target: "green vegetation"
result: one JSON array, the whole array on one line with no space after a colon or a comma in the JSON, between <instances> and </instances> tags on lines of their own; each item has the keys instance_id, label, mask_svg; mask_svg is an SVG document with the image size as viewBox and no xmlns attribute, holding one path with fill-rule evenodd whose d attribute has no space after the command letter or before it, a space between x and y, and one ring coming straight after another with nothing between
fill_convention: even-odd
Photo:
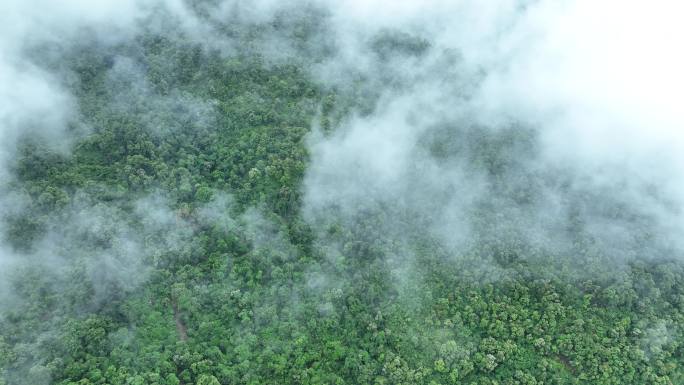
<instances>
[{"instance_id":1,"label":"green vegetation","mask_svg":"<svg viewBox=\"0 0 684 385\"><path fill-rule=\"evenodd\" d=\"M353 111L370 112L373 98L358 87L340 91L314 81L304 60L267 61L251 48L225 55L181 37L158 36L148 32L130 42L107 47L85 44L55 57L47 64L67 74L80 113L68 155L29 135L21 141L8 190L19 203L3 217L7 247L25 258L12 272L0 319L0 384L214 385L219 384L674 384L683 383L684 264L663 258L637 260L608 268L589 244L575 247L577 254L566 260L511 241L515 234L491 234L454 256L426 233L407 231L400 241L386 235L382 224L397 218L381 206L347 222L333 218L316 226L304 216L302 184L309 161L306 138L315 119L330 133ZM534 138L525 130L502 131L485 138L474 128L470 134L470 162L496 178L517 164L505 150L510 143L526 147ZM381 57L426 51L426 43L388 34L373 42ZM282 34L302 42L299 49L319 61L327 51L314 51L305 42L316 26L287 24ZM426 144L438 159L462 148L449 148L439 136ZM246 48L261 41L257 28L234 38ZM498 220L483 206L481 226ZM523 194L506 184L493 185L505 194Z\"/></svg>"}]
</instances>

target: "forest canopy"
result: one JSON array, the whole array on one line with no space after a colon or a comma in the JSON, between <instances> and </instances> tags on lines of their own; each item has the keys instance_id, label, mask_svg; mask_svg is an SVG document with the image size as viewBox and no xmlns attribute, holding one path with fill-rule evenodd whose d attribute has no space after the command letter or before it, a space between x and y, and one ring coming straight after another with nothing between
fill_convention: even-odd
<instances>
[{"instance_id":1,"label":"forest canopy","mask_svg":"<svg viewBox=\"0 0 684 385\"><path fill-rule=\"evenodd\" d=\"M684 84L669 42L682 28L665 5L587 5L578 0L555 6L551 1L497 0L496 9L475 1L386 4L379 2L193 0L9 1L0 10L0 385L430 384L684 384L684 273L681 126L674 90ZM599 18L615 28L615 35L593 24L579 32L581 23ZM626 27L643 20L653 21L642 29ZM631 59L641 49L650 59Z\"/></svg>"}]
</instances>

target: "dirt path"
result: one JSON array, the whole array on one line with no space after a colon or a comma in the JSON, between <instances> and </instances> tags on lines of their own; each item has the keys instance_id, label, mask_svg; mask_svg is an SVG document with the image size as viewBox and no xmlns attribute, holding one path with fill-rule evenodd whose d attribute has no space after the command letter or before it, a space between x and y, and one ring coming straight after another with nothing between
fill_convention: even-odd
<instances>
[{"instance_id":1,"label":"dirt path","mask_svg":"<svg viewBox=\"0 0 684 385\"><path fill-rule=\"evenodd\" d=\"M182 320L181 319L180 314L178 310L177 304L174 299L172 306L173 306L174 322L175 320L176 329L180 339L185 342L188 338L187 333L187 329Z\"/></svg>"},{"instance_id":2,"label":"dirt path","mask_svg":"<svg viewBox=\"0 0 684 385\"><path fill-rule=\"evenodd\" d=\"M559 360L568 371L574 375L575 373L576 375L576 370L574 367L571 363L570 359L566 356L562 354L559 354L558 357Z\"/></svg>"}]
</instances>

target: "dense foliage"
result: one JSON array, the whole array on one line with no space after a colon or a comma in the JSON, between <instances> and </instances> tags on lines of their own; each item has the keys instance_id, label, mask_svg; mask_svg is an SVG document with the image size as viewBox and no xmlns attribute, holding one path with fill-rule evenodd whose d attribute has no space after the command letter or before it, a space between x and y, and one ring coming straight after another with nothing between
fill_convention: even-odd
<instances>
[{"instance_id":1,"label":"dense foliage","mask_svg":"<svg viewBox=\"0 0 684 385\"><path fill-rule=\"evenodd\" d=\"M635 259L616 268L606 266L587 243L577 246L571 259L546 254L497 233L480 239L456 258L425 234L407 232L400 241L386 237L382 225L389 209L379 207L354 218L353 223L331 220L320 226L302 214L302 182L308 165L307 140L313 120L331 132L349 112L370 113L374 96L352 85L347 91L321 85L309 73L306 59L266 60L254 47L265 32L256 28L227 33L244 48L227 54L180 36L144 33L133 41L104 47L86 42L47 58L46 66L65 74L65 84L75 95L79 115L70 130L73 140L67 153L28 135L20 143L8 192L21 204L3 216L6 243L26 259L14 272L0 322L0 384L161 384L670 384L683 383L684 264L667 258ZM487 171L493 180L517 163L505 151L509 144L525 146L531 139L527 130L497 131L491 138L472 128L471 163ZM299 52L318 61L327 50L314 51L305 41L320 25L287 24L268 27L302 43ZM425 43L385 36L373 43L381 58L398 51L421 52ZM429 146L437 158L458 150L438 137ZM482 222L496 222L485 207ZM340 250L333 258L328 248Z\"/></svg>"}]
</instances>

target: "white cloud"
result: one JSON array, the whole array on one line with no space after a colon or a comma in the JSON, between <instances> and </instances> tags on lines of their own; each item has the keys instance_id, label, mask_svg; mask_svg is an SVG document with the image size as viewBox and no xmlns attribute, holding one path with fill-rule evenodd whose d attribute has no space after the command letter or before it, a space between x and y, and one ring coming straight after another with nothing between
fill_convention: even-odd
<instances>
[{"instance_id":1,"label":"white cloud","mask_svg":"<svg viewBox=\"0 0 684 385\"><path fill-rule=\"evenodd\" d=\"M684 24L679 22L684 12L684 5L675 1L515 1L502 0L490 2L466 1L342 2L331 5L339 52L332 66L321 72L323 81L329 80L334 84L344 83L345 73L360 72L366 76L369 89L382 95L380 106L372 115L350 119L333 136L312 140L312 164L305 183L310 211L330 204L360 211L358 201L411 202L407 205L423 209L429 207L416 202L416 196L432 200L437 191L450 191L448 186L477 186L464 191L495 203L498 199L491 187L475 181L471 175L462 173L464 156L453 153L462 163L442 165L416 176L407 172L412 165L435 161L415 149L424 135L434 132L440 119L455 125L453 142L465 141L463 129L469 125L488 125L492 134L515 123L539 130L539 154L517 154L534 160L534 164L518 166L542 175L562 170L573 173L572 189L557 186L546 192L533 213L513 210L506 213L532 226L524 231L551 236L535 218L557 217L558 226L569 216L568 197L588 192L619 203L628 210L656 220L656 227L672 243L682 243L680 207L684 204L684 156L682 152L684 120L678 96L684 88L683 55ZM381 64L368 46L369 37L384 29L404 30L432 43L426 57L407 66L404 57ZM633 224L603 217L597 207L582 209L589 226L603 240L612 247L637 234ZM463 199L455 212L450 204L434 207L433 218L466 216L471 201ZM405 87L398 91L383 84L388 72ZM460 59L455 64L439 59L452 52ZM514 209L515 203L504 201L500 209ZM445 221L440 233L448 233L451 222ZM408 116L423 116L422 122L410 121ZM399 186L416 186L413 194ZM441 180L432 185L426 180Z\"/></svg>"}]
</instances>

